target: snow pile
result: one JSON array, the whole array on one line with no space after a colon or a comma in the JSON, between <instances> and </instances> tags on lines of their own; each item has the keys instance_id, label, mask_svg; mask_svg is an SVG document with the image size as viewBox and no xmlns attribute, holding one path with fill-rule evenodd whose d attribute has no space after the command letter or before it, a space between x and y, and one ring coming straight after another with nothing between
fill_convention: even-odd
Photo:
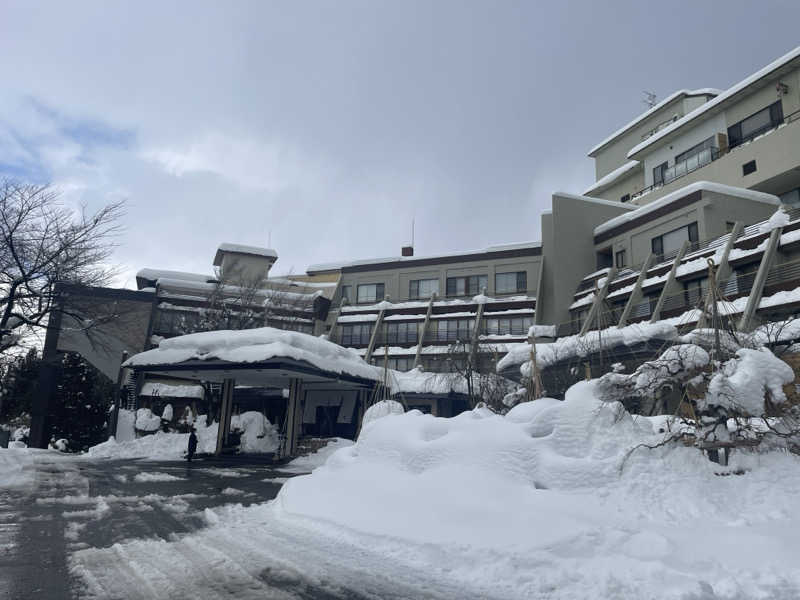
<instances>
[{"instance_id":1,"label":"snow pile","mask_svg":"<svg viewBox=\"0 0 800 600\"><path fill-rule=\"evenodd\" d=\"M28 469L32 466L34 462L32 452L26 448L22 447L12 447L10 444L8 449L0 448L0 489L18 487L26 485L32 482L34 478L33 471Z\"/></svg>"},{"instance_id":2,"label":"snow pile","mask_svg":"<svg viewBox=\"0 0 800 600\"><path fill-rule=\"evenodd\" d=\"M174 364L192 360L217 360L248 363L264 361L277 357L286 357L307 362L324 371L335 374L347 374L373 380L379 380L382 370L366 363L354 349L347 349L329 341L302 333L265 327L254 329L235 331L224 330L190 334L164 340L158 347L138 354L126 361L125 366L142 366Z\"/></svg>"},{"instance_id":3,"label":"snow pile","mask_svg":"<svg viewBox=\"0 0 800 600\"><path fill-rule=\"evenodd\" d=\"M325 464L330 456L340 449L349 447L353 445L353 441L342 438L334 438L329 440L327 444L315 452L307 455L296 458L280 468L281 471L292 473L309 473L318 467Z\"/></svg>"},{"instance_id":4,"label":"snow pile","mask_svg":"<svg viewBox=\"0 0 800 600\"><path fill-rule=\"evenodd\" d=\"M119 442L125 442L133 440L136 438L135 426L136 414L133 410L119 409L118 413L116 433L116 440Z\"/></svg>"},{"instance_id":5,"label":"snow pile","mask_svg":"<svg viewBox=\"0 0 800 600\"><path fill-rule=\"evenodd\" d=\"M765 412L764 400L766 396L773 404L781 404L787 400L782 386L793 382L795 378L792 368L766 348L754 349L741 349L737 351L736 357L723 364L723 369L711 379L705 404L730 408L750 416L762 416Z\"/></svg>"},{"instance_id":6,"label":"snow pile","mask_svg":"<svg viewBox=\"0 0 800 600\"><path fill-rule=\"evenodd\" d=\"M536 344L536 360L539 368L545 368L560 361L585 356L600 349L601 345L605 349L623 345L631 346L653 340L671 340L677 337L677 329L671 324L661 321L654 323L636 323L620 328L615 326L599 331L595 330L587 332L583 337L579 334L563 337L549 344ZM497 371L500 372L521 363L521 372L524 377L529 377L531 345L526 343L510 346L509 351L497 364Z\"/></svg>"},{"instance_id":7,"label":"snow pile","mask_svg":"<svg viewBox=\"0 0 800 600\"><path fill-rule=\"evenodd\" d=\"M791 221L789 214L781 207L773 213L769 219L761 225L760 230L762 232L769 232L774 229L788 225Z\"/></svg>"},{"instance_id":8,"label":"snow pile","mask_svg":"<svg viewBox=\"0 0 800 600\"><path fill-rule=\"evenodd\" d=\"M390 415L404 414L405 410L402 404L394 400L382 400L369 407L365 412L362 421L362 428L374 421L380 418Z\"/></svg>"},{"instance_id":9,"label":"snow pile","mask_svg":"<svg viewBox=\"0 0 800 600\"><path fill-rule=\"evenodd\" d=\"M268 453L273 452L278 448L279 439L277 430L262 413L255 411L250 411L237 415L233 415L231 421L231 429L242 431L239 450L246 453Z\"/></svg>"},{"instance_id":10,"label":"snow pile","mask_svg":"<svg viewBox=\"0 0 800 600\"><path fill-rule=\"evenodd\" d=\"M204 396L204 390L202 386L198 384L181 384L177 385L159 382L146 382L142 387L140 396L168 397L177 398L193 398L202 399Z\"/></svg>"},{"instance_id":11,"label":"snow pile","mask_svg":"<svg viewBox=\"0 0 800 600\"><path fill-rule=\"evenodd\" d=\"M167 404L164 408L161 416L161 420L172 421L173 417L173 408L171 404Z\"/></svg>"},{"instance_id":12,"label":"snow pile","mask_svg":"<svg viewBox=\"0 0 800 600\"><path fill-rule=\"evenodd\" d=\"M141 408L136 411L135 429L146 432L157 431L161 425L161 417L154 415L149 408Z\"/></svg>"},{"instance_id":13,"label":"snow pile","mask_svg":"<svg viewBox=\"0 0 800 600\"><path fill-rule=\"evenodd\" d=\"M557 327L554 325L532 325L529 329L528 336L537 338L540 337L556 337L557 333Z\"/></svg>"},{"instance_id":14,"label":"snow pile","mask_svg":"<svg viewBox=\"0 0 800 600\"><path fill-rule=\"evenodd\" d=\"M118 442L114 437L89 449L87 454L91 458L110 458L114 459L145 458L156 460L179 460L185 457L188 445L189 433L168 433L158 430L155 434L147 435L134 439ZM241 452L256 453L272 453L278 448L278 435L275 429L261 413L253 411L231 416L231 429L243 431L239 448ZM210 426L206 426L206 415L199 415L195 421L196 435L198 439L197 453L213 453L216 449L218 424L214 423Z\"/></svg>"},{"instance_id":15,"label":"snow pile","mask_svg":"<svg viewBox=\"0 0 800 600\"><path fill-rule=\"evenodd\" d=\"M731 470L744 469L745 475L721 477L714 472L724 468L711 463L697 450L677 444L652 450L634 447L661 441L648 419L631 417L618 403L603 403L595 398L593 384L584 382L570 388L563 403L549 398L519 404L504 417L480 409L447 419L413 412L373 421L355 445L338 451L310 475L291 478L273 503L237 520L277 518L280 522L306 528L310 537L357 540L366 548L387 550L386 569L395 564L398 573L424 563L441 565L434 578L451 582L463 597L488 597L476 591L489 582L496 598L741 598L796 597L800 591L800 574L795 563L800 547L796 499L800 491L800 458L786 453L733 454Z\"/></svg>"}]
</instances>

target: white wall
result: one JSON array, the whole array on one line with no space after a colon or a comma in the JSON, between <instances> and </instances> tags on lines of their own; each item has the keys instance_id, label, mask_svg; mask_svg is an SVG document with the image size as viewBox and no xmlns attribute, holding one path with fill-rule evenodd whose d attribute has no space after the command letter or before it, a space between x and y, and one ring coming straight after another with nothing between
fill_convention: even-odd
<instances>
[{"instance_id":1,"label":"white wall","mask_svg":"<svg viewBox=\"0 0 800 600\"><path fill-rule=\"evenodd\" d=\"M672 142L655 150L644 158L644 172L645 188L653 184L653 169L658 165L666 161L670 167L675 165L675 156L689 149L718 133L727 133L727 125L723 113L703 122L696 127L692 128Z\"/></svg>"}]
</instances>

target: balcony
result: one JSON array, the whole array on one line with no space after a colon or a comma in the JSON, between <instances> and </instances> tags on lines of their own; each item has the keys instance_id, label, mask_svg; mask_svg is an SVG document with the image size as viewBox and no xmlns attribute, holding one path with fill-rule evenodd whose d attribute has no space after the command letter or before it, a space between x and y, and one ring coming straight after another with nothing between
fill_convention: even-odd
<instances>
[{"instance_id":1,"label":"balcony","mask_svg":"<svg viewBox=\"0 0 800 600\"><path fill-rule=\"evenodd\" d=\"M663 181L651 185L631 195L631 202L643 196L652 191L670 183L711 163L720 157L720 150L716 147L709 147L693 155L665 170L663 174Z\"/></svg>"}]
</instances>

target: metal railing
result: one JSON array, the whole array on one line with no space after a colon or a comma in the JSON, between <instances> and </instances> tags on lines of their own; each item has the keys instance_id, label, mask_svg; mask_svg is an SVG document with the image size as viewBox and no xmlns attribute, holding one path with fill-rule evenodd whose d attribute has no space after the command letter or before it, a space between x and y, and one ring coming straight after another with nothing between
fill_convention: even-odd
<instances>
[{"instance_id":1,"label":"metal railing","mask_svg":"<svg viewBox=\"0 0 800 600\"><path fill-rule=\"evenodd\" d=\"M685 159L664 171L663 185L666 185L707 165L719 158L720 154L719 148L715 147L709 147Z\"/></svg>"}]
</instances>

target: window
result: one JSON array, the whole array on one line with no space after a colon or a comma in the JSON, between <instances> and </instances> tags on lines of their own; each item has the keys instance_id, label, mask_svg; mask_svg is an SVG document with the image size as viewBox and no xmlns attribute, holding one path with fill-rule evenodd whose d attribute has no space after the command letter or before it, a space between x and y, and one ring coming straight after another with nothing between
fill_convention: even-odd
<instances>
[{"instance_id":1,"label":"window","mask_svg":"<svg viewBox=\"0 0 800 600\"><path fill-rule=\"evenodd\" d=\"M664 182L664 174L668 167L668 163L664 162L653 169L653 185L662 185Z\"/></svg>"},{"instance_id":2,"label":"window","mask_svg":"<svg viewBox=\"0 0 800 600\"><path fill-rule=\"evenodd\" d=\"M743 177L750 174L756 172L757 168L755 159L750 161L742 165L742 169Z\"/></svg>"},{"instance_id":3,"label":"window","mask_svg":"<svg viewBox=\"0 0 800 600\"><path fill-rule=\"evenodd\" d=\"M675 164L680 163L696 155L709 148L714 147L714 139L713 136L679 154L675 158Z\"/></svg>"},{"instance_id":4,"label":"window","mask_svg":"<svg viewBox=\"0 0 800 600\"><path fill-rule=\"evenodd\" d=\"M791 205L796 205L800 204L800 188L796 188L779 196L782 204Z\"/></svg>"},{"instance_id":5,"label":"window","mask_svg":"<svg viewBox=\"0 0 800 600\"><path fill-rule=\"evenodd\" d=\"M620 202L625 203L629 202L630 200L630 194L625 194L620 198Z\"/></svg>"},{"instance_id":6,"label":"window","mask_svg":"<svg viewBox=\"0 0 800 600\"><path fill-rule=\"evenodd\" d=\"M485 321L485 333L488 335L505 335L526 336L533 323L533 317L510 317L508 318L487 318Z\"/></svg>"},{"instance_id":7,"label":"window","mask_svg":"<svg viewBox=\"0 0 800 600\"><path fill-rule=\"evenodd\" d=\"M663 256L677 251L686 240L693 243L699 241L697 223L693 222L686 226L674 230L651 239L651 248L653 253L657 256Z\"/></svg>"},{"instance_id":8,"label":"window","mask_svg":"<svg viewBox=\"0 0 800 600\"><path fill-rule=\"evenodd\" d=\"M409 299L426 299L431 297L434 293L439 294L439 279L422 279L420 280L411 280L409 283Z\"/></svg>"},{"instance_id":9,"label":"window","mask_svg":"<svg viewBox=\"0 0 800 600\"><path fill-rule=\"evenodd\" d=\"M459 319L439 320L437 327L437 337L438 341L445 341L452 342L456 341L467 342L471 339L474 328L475 320L471 318L467 319Z\"/></svg>"},{"instance_id":10,"label":"window","mask_svg":"<svg viewBox=\"0 0 800 600\"><path fill-rule=\"evenodd\" d=\"M352 285L343 285L341 288L341 300L345 300L349 303L352 302Z\"/></svg>"},{"instance_id":11,"label":"window","mask_svg":"<svg viewBox=\"0 0 800 600\"><path fill-rule=\"evenodd\" d=\"M523 292L527 291L527 271L518 271L520 272L500 273L495 274L495 292L499 294L517 292Z\"/></svg>"},{"instance_id":12,"label":"window","mask_svg":"<svg viewBox=\"0 0 800 600\"><path fill-rule=\"evenodd\" d=\"M357 290L357 303L368 303L383 300L384 296L384 283L379 283L377 284L366 284L358 285Z\"/></svg>"},{"instance_id":13,"label":"window","mask_svg":"<svg viewBox=\"0 0 800 600\"><path fill-rule=\"evenodd\" d=\"M407 323L386 322L386 343L395 344L416 343L418 340L418 330L416 322Z\"/></svg>"},{"instance_id":14,"label":"window","mask_svg":"<svg viewBox=\"0 0 800 600\"><path fill-rule=\"evenodd\" d=\"M607 248L596 253L596 269L599 270L612 267L613 261L613 257L611 248Z\"/></svg>"},{"instance_id":15,"label":"window","mask_svg":"<svg viewBox=\"0 0 800 600\"><path fill-rule=\"evenodd\" d=\"M370 323L360 323L358 324L343 324L341 327L341 346L367 346L370 340L372 327Z\"/></svg>"},{"instance_id":16,"label":"window","mask_svg":"<svg viewBox=\"0 0 800 600\"><path fill-rule=\"evenodd\" d=\"M735 222L726 221L726 231L727 233L731 233L733 230L735 226Z\"/></svg>"},{"instance_id":17,"label":"window","mask_svg":"<svg viewBox=\"0 0 800 600\"><path fill-rule=\"evenodd\" d=\"M782 102L779 100L771 105L744 119L728 128L728 144L731 149L767 131L776 127L783 122Z\"/></svg>"},{"instance_id":18,"label":"window","mask_svg":"<svg viewBox=\"0 0 800 600\"><path fill-rule=\"evenodd\" d=\"M482 290L488 286L488 275L472 275L474 276L456 277L447 277L447 296L473 296L479 294Z\"/></svg>"},{"instance_id":19,"label":"window","mask_svg":"<svg viewBox=\"0 0 800 600\"><path fill-rule=\"evenodd\" d=\"M414 365L414 357L403 357L389 358L387 363L382 356L372 358L372 364L376 366L383 367L385 363L388 368L400 371L408 371L412 369Z\"/></svg>"},{"instance_id":20,"label":"window","mask_svg":"<svg viewBox=\"0 0 800 600\"><path fill-rule=\"evenodd\" d=\"M626 266L626 250L621 250L616 252L615 257L615 265L618 269Z\"/></svg>"},{"instance_id":21,"label":"window","mask_svg":"<svg viewBox=\"0 0 800 600\"><path fill-rule=\"evenodd\" d=\"M684 293L687 306L695 307L700 305L706 295L707 289L707 278L703 278L690 281L684 283Z\"/></svg>"}]
</instances>

